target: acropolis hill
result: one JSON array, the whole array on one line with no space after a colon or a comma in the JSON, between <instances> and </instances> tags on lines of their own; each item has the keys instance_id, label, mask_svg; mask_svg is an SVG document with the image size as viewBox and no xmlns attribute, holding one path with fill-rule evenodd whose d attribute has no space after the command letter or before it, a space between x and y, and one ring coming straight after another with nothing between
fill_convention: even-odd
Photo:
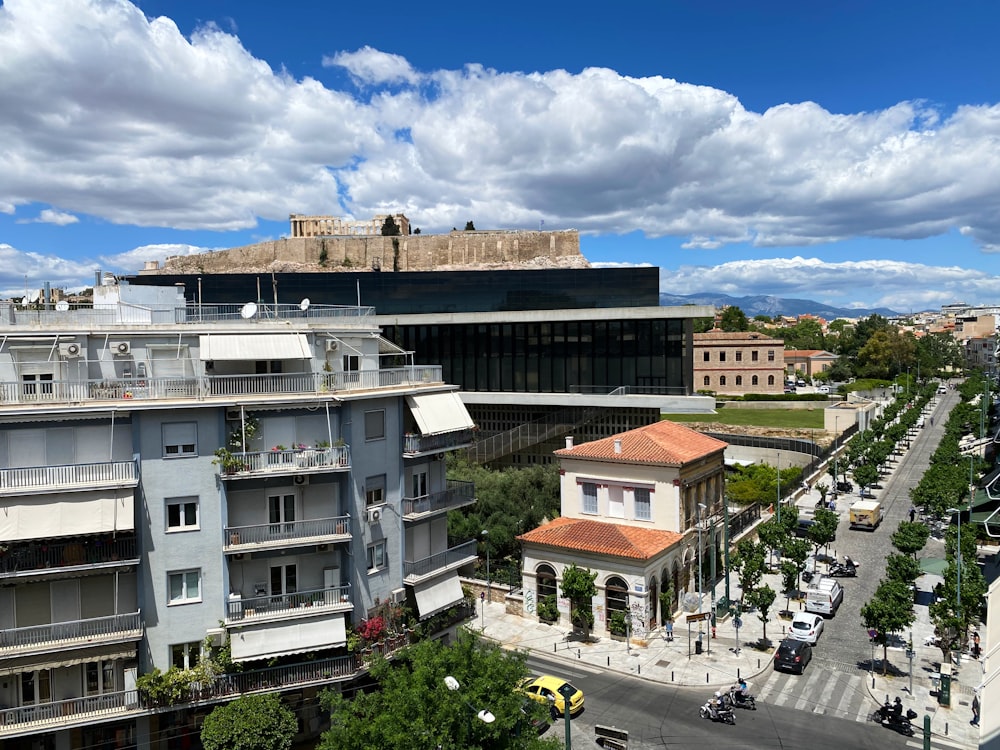
<instances>
[{"instance_id":1,"label":"acropolis hill","mask_svg":"<svg viewBox=\"0 0 1000 750\"><path fill-rule=\"evenodd\" d=\"M578 231L483 230L453 231L446 234L403 234L396 236L381 236L380 229L385 216L376 216L371 221L356 222L325 216L305 216L292 214L290 237L214 252L167 258L161 270L155 262L148 263L142 274L171 273L214 273L351 271L368 270L395 271L464 270L507 268L586 268L590 265L580 253ZM396 214L395 222L409 232L409 223L403 215Z\"/></svg>"}]
</instances>

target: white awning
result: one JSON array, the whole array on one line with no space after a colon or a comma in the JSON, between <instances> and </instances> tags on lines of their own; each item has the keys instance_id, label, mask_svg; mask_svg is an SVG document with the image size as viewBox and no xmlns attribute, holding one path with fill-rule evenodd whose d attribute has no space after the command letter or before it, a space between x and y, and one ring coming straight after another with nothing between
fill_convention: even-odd
<instances>
[{"instance_id":1,"label":"white awning","mask_svg":"<svg viewBox=\"0 0 1000 750\"><path fill-rule=\"evenodd\" d=\"M462 601L464 597L458 575L455 573L450 575L413 586L420 619L425 619Z\"/></svg>"},{"instance_id":2,"label":"white awning","mask_svg":"<svg viewBox=\"0 0 1000 750\"><path fill-rule=\"evenodd\" d=\"M72 536L118 531L130 531L135 529L134 514L134 497L132 492L123 490L118 497L99 492L61 493L57 495L39 495L0 499L0 541L5 541Z\"/></svg>"},{"instance_id":3,"label":"white awning","mask_svg":"<svg viewBox=\"0 0 1000 750\"><path fill-rule=\"evenodd\" d=\"M294 333L281 334L200 335L199 339L200 359L204 361L233 361L311 359L313 354L306 335Z\"/></svg>"},{"instance_id":4,"label":"white awning","mask_svg":"<svg viewBox=\"0 0 1000 750\"><path fill-rule=\"evenodd\" d=\"M137 660L137 645L126 645L116 644L102 647L65 650L42 655L34 655L13 659L5 659L0 666L0 675L8 675L40 669L44 669L73 666L89 662L121 660Z\"/></svg>"},{"instance_id":5,"label":"white awning","mask_svg":"<svg viewBox=\"0 0 1000 750\"><path fill-rule=\"evenodd\" d=\"M433 435L473 428L475 424L456 391L409 395L406 399L422 435Z\"/></svg>"},{"instance_id":6,"label":"white awning","mask_svg":"<svg viewBox=\"0 0 1000 750\"><path fill-rule=\"evenodd\" d=\"M230 628L232 659L240 661L277 657L346 645L346 627L343 612L329 616L292 620L280 623L270 622Z\"/></svg>"}]
</instances>

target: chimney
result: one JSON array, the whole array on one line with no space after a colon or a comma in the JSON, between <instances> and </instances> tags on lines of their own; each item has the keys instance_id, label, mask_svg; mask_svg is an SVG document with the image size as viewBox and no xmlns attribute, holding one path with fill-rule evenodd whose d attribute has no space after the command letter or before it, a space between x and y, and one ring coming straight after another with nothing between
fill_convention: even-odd
<instances>
[{"instance_id":1,"label":"chimney","mask_svg":"<svg viewBox=\"0 0 1000 750\"><path fill-rule=\"evenodd\" d=\"M616 438L614 441L614 454L621 454L622 450L621 438Z\"/></svg>"},{"instance_id":2,"label":"chimney","mask_svg":"<svg viewBox=\"0 0 1000 750\"><path fill-rule=\"evenodd\" d=\"M565 449L572 449L574 446L574 440L573 436L566 436L565 441Z\"/></svg>"}]
</instances>

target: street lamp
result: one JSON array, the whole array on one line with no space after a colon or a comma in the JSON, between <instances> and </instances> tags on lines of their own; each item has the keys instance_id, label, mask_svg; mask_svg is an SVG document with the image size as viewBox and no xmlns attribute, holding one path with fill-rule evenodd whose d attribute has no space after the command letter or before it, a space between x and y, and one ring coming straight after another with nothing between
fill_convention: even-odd
<instances>
[{"instance_id":1,"label":"street lamp","mask_svg":"<svg viewBox=\"0 0 1000 750\"><path fill-rule=\"evenodd\" d=\"M491 712L485 709L477 710L467 701L463 697L462 701L471 712L468 721L468 729L467 742L470 747L472 743L472 721L471 717L473 714L482 722L486 724L492 724L496 718ZM450 675L444 678L445 684L449 691L455 692L459 690L461 686L457 679Z\"/></svg>"},{"instance_id":2,"label":"street lamp","mask_svg":"<svg viewBox=\"0 0 1000 750\"><path fill-rule=\"evenodd\" d=\"M487 602L491 601L491 589L490 566L490 555L488 539L488 530L484 529L481 533L481 537L483 538L486 555L486 567L487 589Z\"/></svg>"},{"instance_id":3,"label":"street lamp","mask_svg":"<svg viewBox=\"0 0 1000 750\"><path fill-rule=\"evenodd\" d=\"M776 466L777 488L777 503L776 507L777 521L779 525L781 520L780 515L781 502L780 481L780 452L776 452Z\"/></svg>"},{"instance_id":4,"label":"street lamp","mask_svg":"<svg viewBox=\"0 0 1000 750\"><path fill-rule=\"evenodd\" d=\"M699 614L702 614L703 602L703 594L702 545L702 514L708 507L702 503L698 503L697 507L698 511L697 515L698 547L698 572ZM703 621L699 619L699 633L702 633Z\"/></svg>"}]
</instances>

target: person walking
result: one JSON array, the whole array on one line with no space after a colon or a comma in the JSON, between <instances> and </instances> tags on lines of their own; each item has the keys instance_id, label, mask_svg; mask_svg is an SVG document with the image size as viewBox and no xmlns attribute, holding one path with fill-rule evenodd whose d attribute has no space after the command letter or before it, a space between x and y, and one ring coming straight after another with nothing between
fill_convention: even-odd
<instances>
[{"instance_id":1,"label":"person walking","mask_svg":"<svg viewBox=\"0 0 1000 750\"><path fill-rule=\"evenodd\" d=\"M978 692L974 696L971 707L973 715L973 717L970 724L974 726L979 726L980 716L980 702Z\"/></svg>"},{"instance_id":2,"label":"person walking","mask_svg":"<svg viewBox=\"0 0 1000 750\"><path fill-rule=\"evenodd\" d=\"M668 620L665 624L665 631L666 639L669 643L673 641L673 624L672 620Z\"/></svg>"},{"instance_id":3,"label":"person walking","mask_svg":"<svg viewBox=\"0 0 1000 750\"><path fill-rule=\"evenodd\" d=\"M915 520L916 510L915 506L911 504L910 508L909 509L909 519L912 524Z\"/></svg>"}]
</instances>

